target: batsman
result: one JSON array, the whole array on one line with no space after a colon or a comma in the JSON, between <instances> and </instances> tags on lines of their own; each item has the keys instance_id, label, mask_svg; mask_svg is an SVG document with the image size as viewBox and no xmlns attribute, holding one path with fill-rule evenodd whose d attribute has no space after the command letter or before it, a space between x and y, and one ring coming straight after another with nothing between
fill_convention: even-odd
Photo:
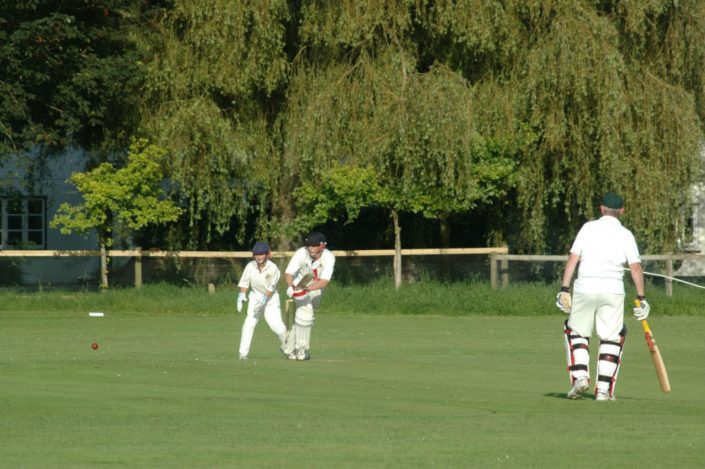
<instances>
[{"instance_id":1,"label":"batsman","mask_svg":"<svg viewBox=\"0 0 705 469\"><path fill-rule=\"evenodd\" d=\"M285 270L285 279L288 286L287 291L287 297L293 298L296 308L293 326L282 349L283 353L288 359L302 361L310 359L310 348L311 332L315 319L315 312L319 307L323 290L329 283L333 275L335 260L334 255L326 248L327 244L325 236L319 232L310 232L305 239L305 246L297 250L294 254Z\"/></svg>"},{"instance_id":2,"label":"batsman","mask_svg":"<svg viewBox=\"0 0 705 469\"><path fill-rule=\"evenodd\" d=\"M568 399L580 399L590 384L589 357L589 342L594 330L597 334L599 341L595 390L595 399L599 401L615 401L615 389L627 332L624 322L625 292L623 282L624 264L628 265L637 294L638 306L633 309L634 316L639 320L647 319L650 307L644 296L644 279L638 247L632 232L624 227L619 220L624 212L624 199L614 192L608 192L603 198L600 207L601 217L584 224L578 233L571 248L563 276L561 290L556 297L556 306L569 315L564 324L564 334L569 376L571 387L567 394ZM571 299L570 287L574 272L579 263L578 275L573 287L573 295Z\"/></svg>"}]
</instances>

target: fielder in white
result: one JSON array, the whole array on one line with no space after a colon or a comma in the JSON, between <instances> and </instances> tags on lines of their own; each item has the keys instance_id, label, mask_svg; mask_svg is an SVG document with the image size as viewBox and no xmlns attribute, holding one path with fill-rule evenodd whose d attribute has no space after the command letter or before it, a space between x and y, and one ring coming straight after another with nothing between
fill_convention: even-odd
<instances>
[{"instance_id":1,"label":"fielder in white","mask_svg":"<svg viewBox=\"0 0 705 469\"><path fill-rule=\"evenodd\" d=\"M615 399L614 393L626 337L626 327L624 323L624 304L623 265L628 265L641 307L632 309L637 320L645 319L651 309L644 296L644 281L639 251L633 234L620 223L619 218L624 213L624 202L622 197L613 192L608 192L604 197L600 206L601 218L585 223L574 240L562 279L562 287L556 298L556 306L569 315L564 325L564 333L569 375L572 386L566 396L571 399L580 399L589 386L589 341L594 329L600 341L596 377L595 398L599 401L610 401ZM578 262L580 263L571 300L570 285Z\"/></svg>"},{"instance_id":2,"label":"fielder in white","mask_svg":"<svg viewBox=\"0 0 705 469\"><path fill-rule=\"evenodd\" d=\"M285 278L288 286L287 295L294 300L296 307L294 322L285 344L281 350L288 359L303 361L310 358L310 343L311 331L315 318L315 312L319 307L323 290L329 283L333 275L335 261L335 257L326 247L326 237L320 232L311 232L305 239L305 246L297 250L290 261L285 271Z\"/></svg>"},{"instance_id":3,"label":"fielder in white","mask_svg":"<svg viewBox=\"0 0 705 469\"><path fill-rule=\"evenodd\" d=\"M237 311L242 312L244 302L248 301L247 316L243 324L239 349L239 359L247 359L249 354L254 331L260 319L263 315L270 328L277 336L282 344L286 341L287 330L282 319L279 295L276 288L280 278L279 268L269 260L271 252L267 243L257 242L252 249L254 259L246 265L238 285L240 290L237 300ZM248 298L246 292L251 288Z\"/></svg>"}]
</instances>

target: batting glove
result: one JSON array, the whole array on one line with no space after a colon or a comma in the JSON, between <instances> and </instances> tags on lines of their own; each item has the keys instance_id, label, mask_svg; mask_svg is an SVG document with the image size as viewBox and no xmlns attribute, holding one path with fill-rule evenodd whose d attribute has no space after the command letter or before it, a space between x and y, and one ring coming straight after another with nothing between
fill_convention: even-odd
<instances>
[{"instance_id":1,"label":"batting glove","mask_svg":"<svg viewBox=\"0 0 705 469\"><path fill-rule=\"evenodd\" d=\"M644 297L640 297L634 302L638 302L641 306L633 308L633 313L636 319L640 321L645 319L649 316L650 310L650 306Z\"/></svg>"},{"instance_id":2,"label":"batting glove","mask_svg":"<svg viewBox=\"0 0 705 469\"><path fill-rule=\"evenodd\" d=\"M242 311L244 302L246 301L246 297L245 293L241 292L238 294L237 301L237 312L239 313Z\"/></svg>"},{"instance_id":3,"label":"batting glove","mask_svg":"<svg viewBox=\"0 0 705 469\"><path fill-rule=\"evenodd\" d=\"M565 313L568 314L570 313L572 305L572 301L570 293L568 287L562 287L560 292L556 296L556 301L555 303L558 308Z\"/></svg>"},{"instance_id":4,"label":"batting glove","mask_svg":"<svg viewBox=\"0 0 705 469\"><path fill-rule=\"evenodd\" d=\"M286 295L290 298L292 298L294 293L294 288L293 286L289 286L286 291Z\"/></svg>"}]
</instances>

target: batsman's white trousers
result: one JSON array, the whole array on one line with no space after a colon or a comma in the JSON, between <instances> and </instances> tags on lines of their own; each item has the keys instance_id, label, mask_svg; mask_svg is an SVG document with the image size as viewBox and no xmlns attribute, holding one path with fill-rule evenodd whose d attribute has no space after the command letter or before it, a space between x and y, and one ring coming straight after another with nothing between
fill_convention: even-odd
<instances>
[{"instance_id":1,"label":"batsman's white trousers","mask_svg":"<svg viewBox=\"0 0 705 469\"><path fill-rule=\"evenodd\" d=\"M619 341L624 319L624 294L591 294L574 292L572 309L568 321L568 326L576 333L589 339L594 330L600 340L613 341Z\"/></svg>"},{"instance_id":2,"label":"batsman's white trousers","mask_svg":"<svg viewBox=\"0 0 705 469\"><path fill-rule=\"evenodd\" d=\"M240 355L248 356L250 349L252 340L256 326L263 315L269 327L277 336L282 344L286 338L287 329L282 319L279 295L275 292L265 304L253 301L252 296L248 302L247 316L243 324L242 329L239 350Z\"/></svg>"}]
</instances>

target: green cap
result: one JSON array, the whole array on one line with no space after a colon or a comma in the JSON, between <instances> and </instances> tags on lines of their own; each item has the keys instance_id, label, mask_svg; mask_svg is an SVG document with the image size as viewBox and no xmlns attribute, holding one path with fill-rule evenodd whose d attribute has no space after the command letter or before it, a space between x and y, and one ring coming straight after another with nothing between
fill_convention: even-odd
<instances>
[{"instance_id":1,"label":"green cap","mask_svg":"<svg viewBox=\"0 0 705 469\"><path fill-rule=\"evenodd\" d=\"M607 192L603 198L602 205L608 208L613 209L620 209L624 207L624 199L615 192Z\"/></svg>"}]
</instances>

